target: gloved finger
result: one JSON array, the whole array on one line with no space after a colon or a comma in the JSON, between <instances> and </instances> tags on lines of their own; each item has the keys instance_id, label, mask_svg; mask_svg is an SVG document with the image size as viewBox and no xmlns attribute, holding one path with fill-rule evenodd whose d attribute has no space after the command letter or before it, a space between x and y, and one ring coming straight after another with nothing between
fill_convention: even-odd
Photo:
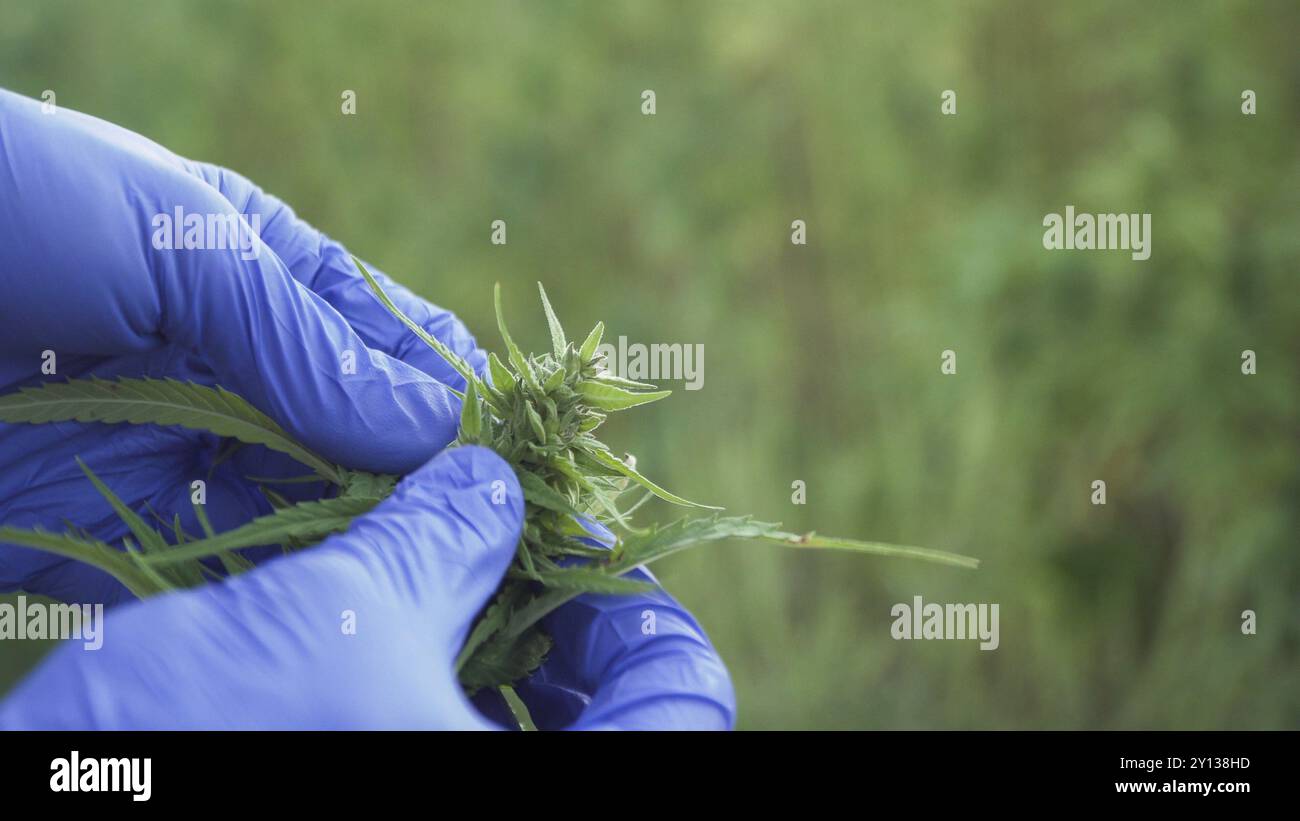
<instances>
[{"instance_id":1,"label":"gloved finger","mask_svg":"<svg viewBox=\"0 0 1300 821\"><path fill-rule=\"evenodd\" d=\"M509 466L486 448L458 448L442 454L404 480L390 499L315 549L278 559L226 582L144 601L108 615L103 648L90 654L66 643L0 707L0 727L155 728L228 727L291 728L486 728L456 683L452 661L475 615L495 589L513 555L523 518L523 496Z\"/></svg>"},{"instance_id":2,"label":"gloved finger","mask_svg":"<svg viewBox=\"0 0 1300 821\"><path fill-rule=\"evenodd\" d=\"M16 546L7 546L0 554L0 591L18 590L41 595L66 603L102 603L107 609L134 600L135 596L113 576L91 565ZM270 512L269 506L247 483L217 474L210 478L205 492L209 500L204 509L214 529L220 532L242 525L254 517ZM175 491L168 487L148 505L138 504L131 505L137 512L159 528L165 538L172 539L172 513L179 515L181 526L189 537L202 537L202 531L190 499L190 487L180 485ZM95 536L114 545L120 545L123 538L129 535L129 528L110 512L111 529L96 529ZM260 561L280 554L280 548L269 546L262 548L252 548L242 552L249 560ZM157 512L163 521L154 521L153 512ZM220 564L214 563L213 570L220 571ZM100 477L111 483L112 477Z\"/></svg>"},{"instance_id":3,"label":"gloved finger","mask_svg":"<svg viewBox=\"0 0 1300 821\"><path fill-rule=\"evenodd\" d=\"M194 170L246 216L255 215L260 220L262 241L284 262L294 279L311 289L344 316L369 347L384 352L431 375L458 390L463 390L466 382L447 362L405 328L376 298L345 248L300 218L286 203L267 193L240 174L207 163L190 163ZM485 371L487 359L470 332L453 313L429 303L367 263L367 267L395 304L410 318L465 359L480 375Z\"/></svg>"},{"instance_id":4,"label":"gloved finger","mask_svg":"<svg viewBox=\"0 0 1300 821\"><path fill-rule=\"evenodd\" d=\"M419 607L429 634L449 660L455 657L473 621L497 589L517 547L523 519L523 495L513 471L506 462L488 448L469 446L450 449L399 483L393 494L369 514L357 520L343 538L331 539L306 555L326 564L342 553L355 557L365 565L365 574L386 598L406 599Z\"/></svg>"},{"instance_id":5,"label":"gloved finger","mask_svg":"<svg viewBox=\"0 0 1300 821\"><path fill-rule=\"evenodd\" d=\"M454 438L458 424L459 401L443 384L415 368L367 346L346 319L315 294L292 278L280 258L264 247L253 260L235 251L212 251L201 254L159 254L155 258L160 284L164 335L175 344L201 351L222 385L242 395L324 457L354 468L396 473L412 471ZM188 200L187 210L239 216L216 191L196 180L192 190L171 193L170 201Z\"/></svg>"},{"instance_id":6,"label":"gloved finger","mask_svg":"<svg viewBox=\"0 0 1300 821\"><path fill-rule=\"evenodd\" d=\"M553 727L568 721L573 729L730 729L735 723L735 697L729 676L717 652L693 617L662 588L644 594L629 596L582 596L557 610L542 622L555 641L548 660L520 693L527 703L548 706ZM627 575L653 582L653 577L643 569Z\"/></svg>"},{"instance_id":7,"label":"gloved finger","mask_svg":"<svg viewBox=\"0 0 1300 821\"><path fill-rule=\"evenodd\" d=\"M557 729L569 726L575 721L591 700L588 694L574 687L572 675L556 671L561 665L549 660L527 680L515 683L515 689L526 705L538 727L542 729ZM477 710L495 724L509 728L516 728L518 724L509 707L495 688L485 688L476 693L472 700ZM589 546L610 549L617 542L617 536L598 520L584 516L577 519L590 536L578 540ZM581 564L586 560L571 558L560 561L562 566Z\"/></svg>"},{"instance_id":8,"label":"gloved finger","mask_svg":"<svg viewBox=\"0 0 1300 821\"><path fill-rule=\"evenodd\" d=\"M36 363L47 348L63 359L128 355L169 345L198 353L211 368L216 383L243 396L323 457L355 468L398 473L414 470L454 438L460 401L442 382L368 345L336 309L297 280L231 202L169 152L136 135L70 111L43 118L36 102L0 92L5 128L0 154L0 245L6 258L0 273L8 299L0 300L0 341L15 357Z\"/></svg>"},{"instance_id":9,"label":"gloved finger","mask_svg":"<svg viewBox=\"0 0 1300 821\"><path fill-rule=\"evenodd\" d=\"M400 482L393 495L343 533L309 551L264 566L229 582L231 619L243 621L240 611L267 601L277 602L278 623L286 636L317 635L320 621L337 620L342 612L355 619L355 641L345 642L348 657L345 672L333 676L331 691L346 693L364 689L377 678L384 682L385 701L417 704L430 692L440 693L444 716L448 702L455 704L455 722L434 726L485 727L456 682L453 661L477 614L494 594L514 554L523 522L523 495L512 470L498 455L482 447L461 447L446 452ZM395 717L379 721L379 726L429 726L427 722ZM356 710L355 705L340 704L332 709L345 716ZM273 658L295 652L292 646L269 652ZM399 665L391 657L395 645L404 649Z\"/></svg>"},{"instance_id":10,"label":"gloved finger","mask_svg":"<svg viewBox=\"0 0 1300 821\"><path fill-rule=\"evenodd\" d=\"M439 625L457 625L465 609L472 618L495 590L503 571L474 572L475 562L496 562L498 546L505 544L507 565L518 540L518 525L511 539L499 529L486 528L501 519L509 526L522 499L513 471L492 451L478 447L448 450L402 481L390 498L355 523L349 534L364 534L368 529L385 528L391 532L379 541L385 554L396 554L398 545L414 541L426 552L435 544L437 554L420 559L431 580L422 584L422 590L435 585L438 605L454 615L453 619L438 617ZM232 529L253 518L271 512L271 506L258 489L244 480L239 466L230 461L214 469L205 480L204 511L217 533ZM194 507L191 486L173 482L156 496L150 506L168 523L176 515L187 537L203 535ZM275 544L241 551L246 558L258 563L278 556L283 552ZM457 530L466 522L480 528L477 535L491 550L475 549L473 539ZM441 538L435 533L419 534L419 528L440 528ZM468 568L473 578L455 580ZM485 593L475 583L491 582ZM450 567L433 571L442 561ZM124 525L115 540L127 534ZM314 550L328 549L325 543Z\"/></svg>"},{"instance_id":11,"label":"gloved finger","mask_svg":"<svg viewBox=\"0 0 1300 821\"><path fill-rule=\"evenodd\" d=\"M578 523L591 535L578 540L590 546L609 549L617 542L617 536L601 522L593 518L584 516L577 518Z\"/></svg>"}]
</instances>

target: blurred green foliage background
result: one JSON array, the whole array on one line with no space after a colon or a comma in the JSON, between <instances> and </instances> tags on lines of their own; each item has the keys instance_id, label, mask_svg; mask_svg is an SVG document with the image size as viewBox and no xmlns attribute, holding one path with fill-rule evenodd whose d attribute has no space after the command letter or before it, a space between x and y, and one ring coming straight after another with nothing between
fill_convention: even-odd
<instances>
[{"instance_id":1,"label":"blurred green foliage background","mask_svg":"<svg viewBox=\"0 0 1300 821\"><path fill-rule=\"evenodd\" d=\"M732 543L675 558L659 567L662 581L695 612L730 665L743 727L1038 728L1300 727L1300 296L1296 289L1300 6L1292 2L674 2L42 2L0 7L0 85L111 120L189 156L235 168L293 205L305 218L434 301L455 308L488 347L496 347L489 289L502 281L516 334L536 350L547 342L532 282L542 279L573 335L604 319L616 338L705 345L705 387L613 421L606 440L637 454L646 472L682 494L805 529L944 548L982 557L979 572ZM1001 648L982 653L974 642L893 642L889 608L918 594L927 601L1000 603ZM1152 213L1152 257L1043 250L1041 219L1070 203L1080 211ZM0 688L20 677L40 647L0 642ZM493 219L508 221L508 246L488 243ZM940 116L942 90L958 92L958 115ZM1092 480L1108 482L1108 505L1089 504ZM808 245L790 244L791 220L807 221ZM957 351L958 374L940 375L942 350ZM1258 635L1241 634L1242 610L1258 612ZM1242 89L1258 94L1258 115L1240 113ZM1259 375L1240 373L1245 348L1257 351ZM340 114L342 90L357 92L357 115ZM657 92L657 114L641 115L642 90ZM792 481L807 482L807 505L791 504Z\"/></svg>"}]
</instances>

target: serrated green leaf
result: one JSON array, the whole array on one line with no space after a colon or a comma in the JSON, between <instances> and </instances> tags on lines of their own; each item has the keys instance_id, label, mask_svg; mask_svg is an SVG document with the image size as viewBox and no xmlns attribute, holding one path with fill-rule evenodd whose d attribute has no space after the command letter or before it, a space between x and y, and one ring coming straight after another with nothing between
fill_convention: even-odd
<instances>
[{"instance_id":1,"label":"serrated green leaf","mask_svg":"<svg viewBox=\"0 0 1300 821\"><path fill-rule=\"evenodd\" d=\"M612 520L628 530L632 530L632 524L618 508L616 502L618 491L607 492L597 487L592 487L588 494L597 506L606 511Z\"/></svg>"},{"instance_id":2,"label":"serrated green leaf","mask_svg":"<svg viewBox=\"0 0 1300 821\"><path fill-rule=\"evenodd\" d=\"M519 559L523 569L522 572L525 577L531 580L535 580L537 572L536 564L526 539L520 539L517 545L516 555Z\"/></svg>"},{"instance_id":3,"label":"serrated green leaf","mask_svg":"<svg viewBox=\"0 0 1300 821\"><path fill-rule=\"evenodd\" d=\"M254 519L246 524L223 533L145 557L150 566L164 566L216 555L221 552L259 546L280 544L288 540L316 541L333 533L345 530L354 518L370 511L380 500L355 497L339 497L305 502Z\"/></svg>"},{"instance_id":4,"label":"serrated green leaf","mask_svg":"<svg viewBox=\"0 0 1300 821\"><path fill-rule=\"evenodd\" d=\"M452 365L467 381L461 416L461 441L487 443L514 465L528 506L517 554L493 603L478 620L456 661L465 689L507 685L528 675L543 660L550 641L537 625L541 618L581 593L625 594L645 591L650 585L621 575L634 567L704 542L730 538L756 539L798 548L824 548L922 559L972 568L976 560L923 548L787 533L774 524L733 517L686 519L661 527L633 528L627 516L652 495L680 505L706 508L670 493L642 476L633 462L623 462L590 433L608 412L642 405L671 395L650 385L603 373L570 387L567 378L574 367L588 373L605 330L599 322L577 351L571 349L541 283L539 290L551 335L553 354L527 358L506 331L499 284L494 290L494 309L508 353L508 365L494 354L487 359L492 385L476 376L466 363L398 310L358 260L358 268L385 307ZM301 548L342 529L392 491L397 477L345 470L316 458L244 401L217 388L122 379L109 390L89 381L78 400L92 406L90 421L152 421L162 424L186 424L169 417L161 422L156 407L137 420L103 403L124 394L138 404L141 391L208 391L201 401L188 397L180 405L199 404L210 414L215 403L238 421L185 425L203 430L241 425L242 436L215 429L220 435L286 451L340 486L339 497L289 506L225 533L215 535L201 507L195 510L207 538L193 542L175 520L177 546L170 546L88 471L90 477L129 524L135 539L124 540L125 553L72 533L61 537L0 527L0 541L12 532L12 542L101 565L139 595L197 583L219 574L200 560L215 555L230 574L252 566L235 550L267 543ZM59 418L21 394L0 398L0 421L52 421ZM626 531L612 551L600 551L575 540L588 534L577 522L590 519L616 524ZM634 483L648 491L638 503L621 512L617 500ZM561 568L565 555L589 560L593 563ZM266 489L267 497L288 504L280 495Z\"/></svg>"},{"instance_id":5,"label":"serrated green leaf","mask_svg":"<svg viewBox=\"0 0 1300 821\"><path fill-rule=\"evenodd\" d=\"M174 589L175 585L139 567L125 554L100 541L88 537L69 534L55 534L37 529L30 530L8 526L0 526L0 543L38 550L84 563L101 569L121 582L131 593L140 598Z\"/></svg>"},{"instance_id":6,"label":"serrated green leaf","mask_svg":"<svg viewBox=\"0 0 1300 821\"><path fill-rule=\"evenodd\" d=\"M24 388L17 393L0 396L0 421L12 423L43 423L65 421L170 425L219 434L250 444L259 444L285 454L310 467L327 480L337 483L339 473L336 467L293 440L278 424L240 397L219 387L210 387L169 379L162 380L123 378L113 381L91 378Z\"/></svg>"},{"instance_id":7,"label":"serrated green leaf","mask_svg":"<svg viewBox=\"0 0 1300 821\"><path fill-rule=\"evenodd\" d=\"M593 380L599 383L634 391L656 390L657 386L653 384L636 381L620 377L608 372L604 372L594 377Z\"/></svg>"},{"instance_id":8,"label":"serrated green leaf","mask_svg":"<svg viewBox=\"0 0 1300 821\"><path fill-rule=\"evenodd\" d=\"M525 404L525 410L528 421L539 443L545 443L548 437L542 420L540 416L531 404Z\"/></svg>"},{"instance_id":9,"label":"serrated green leaf","mask_svg":"<svg viewBox=\"0 0 1300 821\"><path fill-rule=\"evenodd\" d=\"M801 548L842 550L882 556L908 558L977 570L980 564L980 559L924 547L865 541L835 537L825 537L810 533L802 535L782 532L761 537L782 544L788 547Z\"/></svg>"},{"instance_id":10,"label":"serrated green leaf","mask_svg":"<svg viewBox=\"0 0 1300 821\"><path fill-rule=\"evenodd\" d=\"M241 555L232 551L222 551L216 555L227 574L231 576L248 571L254 567L253 563ZM206 513L205 504L192 503L195 515L206 538L215 538L216 534ZM194 540L185 538L180 525L180 518L178 513L175 518L175 529L177 533L177 545L181 545ZM263 493L270 493L266 488L262 488Z\"/></svg>"},{"instance_id":11,"label":"serrated green leaf","mask_svg":"<svg viewBox=\"0 0 1300 821\"><path fill-rule=\"evenodd\" d=\"M548 461L547 466L572 480L583 490L590 490L591 486L586 476L582 473L568 456L560 455Z\"/></svg>"},{"instance_id":12,"label":"serrated green leaf","mask_svg":"<svg viewBox=\"0 0 1300 821\"><path fill-rule=\"evenodd\" d=\"M228 576L234 576L247 572L255 567L254 563L236 552L224 551L217 554L217 557Z\"/></svg>"},{"instance_id":13,"label":"serrated green leaf","mask_svg":"<svg viewBox=\"0 0 1300 821\"><path fill-rule=\"evenodd\" d=\"M584 380L578 384L577 389L590 406L606 411L617 411L650 403L665 398L671 394L670 390L637 393L611 384L590 380Z\"/></svg>"},{"instance_id":14,"label":"serrated green leaf","mask_svg":"<svg viewBox=\"0 0 1300 821\"><path fill-rule=\"evenodd\" d=\"M133 543L130 538L123 539L124 554L133 567L149 579L158 592L190 585L180 583L178 576L180 572L162 572L150 566ZM202 582L205 568L198 564L199 571L195 572L195 566L191 565L185 575L191 578L198 577L198 583Z\"/></svg>"},{"instance_id":15,"label":"serrated green leaf","mask_svg":"<svg viewBox=\"0 0 1300 821\"><path fill-rule=\"evenodd\" d=\"M654 585L647 582L625 578L591 567L579 565L555 570L539 571L532 577L548 588L583 593L589 593L603 595L626 595L644 593L654 589Z\"/></svg>"},{"instance_id":16,"label":"serrated green leaf","mask_svg":"<svg viewBox=\"0 0 1300 821\"><path fill-rule=\"evenodd\" d=\"M732 538L771 541L789 546L840 549L890 556L913 558L969 568L977 567L978 559L927 549L832 538L804 537L782 531L777 524L756 521L749 517L713 517L685 518L664 526L655 526L623 537L616 548L617 558L605 566L605 573L618 574L702 543ZM575 591L550 587L515 610L500 631L503 637L519 636L531 629L541 619L578 595Z\"/></svg>"},{"instance_id":17,"label":"serrated green leaf","mask_svg":"<svg viewBox=\"0 0 1300 821\"><path fill-rule=\"evenodd\" d=\"M701 543L731 538L750 539L772 537L781 533L779 524L755 521L750 517L731 517L712 516L699 518L683 518L666 525L657 525L619 539L619 560L613 566L617 568L629 568L649 563L678 551Z\"/></svg>"},{"instance_id":18,"label":"serrated green leaf","mask_svg":"<svg viewBox=\"0 0 1300 821\"><path fill-rule=\"evenodd\" d=\"M509 637L502 632L493 633L468 659L459 671L459 679L463 688L471 695L479 689L516 681L527 677L540 666L551 646L551 639L538 628L534 627Z\"/></svg>"},{"instance_id":19,"label":"serrated green leaf","mask_svg":"<svg viewBox=\"0 0 1300 821\"><path fill-rule=\"evenodd\" d=\"M151 527L95 474L78 455L75 461L97 490L110 504L114 510L128 527L145 553L153 553L167 548L167 543L160 533Z\"/></svg>"},{"instance_id":20,"label":"serrated green leaf","mask_svg":"<svg viewBox=\"0 0 1300 821\"><path fill-rule=\"evenodd\" d=\"M457 656L455 668L458 672L467 664L469 660L492 635L504 628L513 612L529 598L529 593L523 585L504 585L474 626Z\"/></svg>"},{"instance_id":21,"label":"serrated green leaf","mask_svg":"<svg viewBox=\"0 0 1300 821\"><path fill-rule=\"evenodd\" d=\"M556 391L562 384L567 374L562 364L558 368L549 375L542 386L543 392L549 395Z\"/></svg>"},{"instance_id":22,"label":"serrated green leaf","mask_svg":"<svg viewBox=\"0 0 1300 821\"><path fill-rule=\"evenodd\" d=\"M696 503L671 493L651 481L642 475L633 468L615 457L607 451L594 451L589 454L590 458L602 465L627 477L664 500L683 506L717 510L722 510L718 507Z\"/></svg>"},{"instance_id":23,"label":"serrated green leaf","mask_svg":"<svg viewBox=\"0 0 1300 821\"><path fill-rule=\"evenodd\" d=\"M343 470L342 485L338 496L372 499L386 498L394 489L399 477L393 474L377 474L364 471Z\"/></svg>"},{"instance_id":24,"label":"serrated green leaf","mask_svg":"<svg viewBox=\"0 0 1300 821\"><path fill-rule=\"evenodd\" d=\"M616 570L651 562L700 543L732 538L768 541L795 548L844 550L888 557L903 557L974 569L980 564L978 560L967 556L921 547L820 536L813 534L802 535L781 531L779 524L756 521L751 517L713 517L682 519L669 525L653 527L620 540L618 561L611 564L611 569Z\"/></svg>"},{"instance_id":25,"label":"serrated green leaf","mask_svg":"<svg viewBox=\"0 0 1300 821\"><path fill-rule=\"evenodd\" d=\"M540 477L530 471L519 471L518 476L526 501L543 508L568 515L577 516L583 515L565 495L552 488Z\"/></svg>"}]
</instances>

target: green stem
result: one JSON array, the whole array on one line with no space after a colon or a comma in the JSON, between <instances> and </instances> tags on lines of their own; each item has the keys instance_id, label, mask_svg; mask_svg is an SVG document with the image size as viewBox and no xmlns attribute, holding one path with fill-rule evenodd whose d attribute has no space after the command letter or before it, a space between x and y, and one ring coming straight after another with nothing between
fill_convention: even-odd
<instances>
[{"instance_id":1,"label":"green stem","mask_svg":"<svg viewBox=\"0 0 1300 821\"><path fill-rule=\"evenodd\" d=\"M498 688L520 729L524 731L538 731L526 705L510 685L502 685Z\"/></svg>"},{"instance_id":2,"label":"green stem","mask_svg":"<svg viewBox=\"0 0 1300 821\"><path fill-rule=\"evenodd\" d=\"M120 582L132 593L141 599L162 592L169 588L134 564L127 556L102 543L84 540L65 534L54 534L36 530L27 530L0 525L0 542L37 550L89 564L108 573Z\"/></svg>"}]
</instances>

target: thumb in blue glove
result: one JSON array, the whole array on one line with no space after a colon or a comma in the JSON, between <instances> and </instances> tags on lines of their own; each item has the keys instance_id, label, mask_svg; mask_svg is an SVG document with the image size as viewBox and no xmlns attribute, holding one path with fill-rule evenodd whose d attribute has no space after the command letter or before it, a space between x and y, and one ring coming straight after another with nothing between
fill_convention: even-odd
<instances>
[{"instance_id":1,"label":"thumb in blue glove","mask_svg":"<svg viewBox=\"0 0 1300 821\"><path fill-rule=\"evenodd\" d=\"M38 102L0 90L0 372L0 393L54 379L94 376L169 378L221 386L248 399L319 455L352 468L404 474L419 467L456 437L459 401L450 389L464 387L460 376L392 318L373 296L344 248L298 218L289 207L235 173L186 159L118 126L66 109L42 116ZM205 480L208 516L217 530L227 530L271 510L252 477L286 478L303 474L304 466L262 447L246 447L224 462L221 437L175 428L62 423L0 426L0 524L62 531L69 522L114 545L126 534L123 524L80 473L74 457L81 456L135 511L170 523L178 514L189 533L199 532L191 503L191 482ZM94 567L0 543L0 591L19 588L65 600L113 603L131 598L121 585ZM260 223L253 258L237 249L159 249L153 242L153 219L176 211ZM380 275L386 290L406 313L480 369L487 361L466 329L452 314L428 304ZM275 486L294 501L321 495L321 484ZM44 351L56 354L54 375L42 370Z\"/></svg>"},{"instance_id":2,"label":"thumb in blue glove","mask_svg":"<svg viewBox=\"0 0 1300 821\"><path fill-rule=\"evenodd\" d=\"M300 219L284 204L236 173L185 159L121 127L65 109L43 117L38 102L0 91L0 251L0 392L43 381L41 351L58 352L58 376L167 377L225 386L249 399L324 457L353 467L401 473L415 469L456 437L459 376L392 318L372 296L342 247ZM249 477L301 475L303 467L265 448L249 447L222 463L220 437L168 428L69 424L0 426L0 524L61 530L69 520L110 544L120 542L127 529L76 467L78 454L138 513L180 518L187 531L198 532L188 494L193 478L208 477L207 514L220 532L270 510ZM734 694L721 659L693 618L664 591L633 597L581 597L546 619L557 646L546 664L521 691L542 727L727 728L735 718ZM163 647L202 647L233 639L212 634L219 626L185 617L187 612L237 606L271 622L282 601L302 611L291 567L317 567L303 554L230 582L238 596L215 587L134 606L121 616L145 653L156 627ZM170 665L151 655L134 675L102 670L94 659L82 673L66 660L60 698L88 720L99 717L90 704L136 704L186 691L224 704L217 687L243 687L239 654L215 654L231 669ZM114 603L131 597L114 579L87 565L0 543L0 590L19 588L67 600ZM236 251L164 251L151 246L152 218L178 208L187 213L256 217L263 230L255 259ZM385 289L407 314L481 370L486 359L460 321L378 274ZM283 693L315 693L321 680L291 675L308 651L274 629L272 638L242 637ZM391 664L374 663L372 685L358 678L355 689L423 687L426 671L410 669L416 683L398 682ZM174 726L165 715L145 712L118 715L112 726ZM219 724L223 715L178 712L175 725ZM333 725L370 724L372 706L357 700L355 722L337 712ZM641 633L642 613L657 613L657 633ZM344 374L338 356L355 352L356 373ZM306 499L319 486L302 485L283 494ZM370 620L355 606L361 638ZM291 712L266 724L283 726Z\"/></svg>"},{"instance_id":3,"label":"thumb in blue glove","mask_svg":"<svg viewBox=\"0 0 1300 821\"><path fill-rule=\"evenodd\" d=\"M494 593L514 553L522 524L523 496L511 468L488 449L465 447L447 451L402 481L394 494L345 532L308 551L276 559L227 582L120 606L105 617L102 648L88 651L79 643L65 643L0 706L0 728L155 729L238 728L486 729L493 726L470 705L457 680L453 663L477 613Z\"/></svg>"}]
</instances>

